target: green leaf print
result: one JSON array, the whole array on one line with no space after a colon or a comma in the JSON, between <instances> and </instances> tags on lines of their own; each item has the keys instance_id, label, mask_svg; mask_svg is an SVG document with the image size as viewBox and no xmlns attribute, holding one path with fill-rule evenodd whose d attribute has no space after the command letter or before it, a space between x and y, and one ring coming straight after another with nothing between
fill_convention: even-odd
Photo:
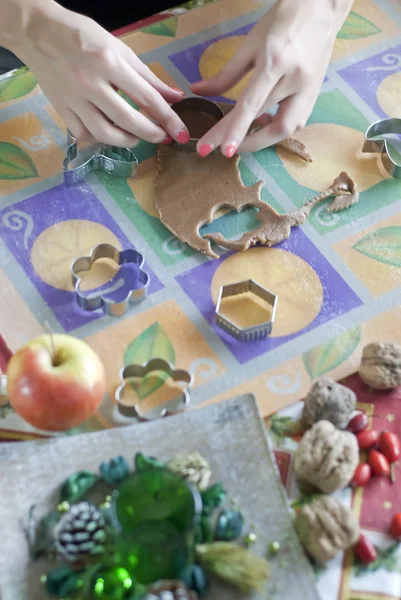
<instances>
[{"instance_id":1,"label":"green leaf print","mask_svg":"<svg viewBox=\"0 0 401 600\"><path fill-rule=\"evenodd\" d=\"M173 16L144 27L140 29L144 33L155 35L170 37L175 37L178 24L178 16Z\"/></svg>"},{"instance_id":2,"label":"green leaf print","mask_svg":"<svg viewBox=\"0 0 401 600\"><path fill-rule=\"evenodd\" d=\"M290 437L301 432L302 432L302 426L298 421L294 421L290 416L283 416L281 417L274 415L271 420L271 431L275 433L277 436L286 437Z\"/></svg>"},{"instance_id":3,"label":"green leaf print","mask_svg":"<svg viewBox=\"0 0 401 600\"><path fill-rule=\"evenodd\" d=\"M5 102L19 98L24 96L31 92L37 86L37 81L34 75L29 70L25 69L22 71L18 71L11 76L1 81L0 82L0 102Z\"/></svg>"},{"instance_id":4,"label":"green leaf print","mask_svg":"<svg viewBox=\"0 0 401 600\"><path fill-rule=\"evenodd\" d=\"M175 362L175 351L167 335L159 323L155 322L130 343L126 350L124 357L124 365L135 363L142 364L147 362L151 359L157 357L164 359L174 366ZM142 400L159 389L168 378L168 374L160 373L154 374L150 373L139 382L131 382L131 385L140 399Z\"/></svg>"},{"instance_id":5,"label":"green leaf print","mask_svg":"<svg viewBox=\"0 0 401 600\"><path fill-rule=\"evenodd\" d=\"M8 142L0 142L0 179L7 180L12 180L25 179L34 177L38 177L38 173L34 163L27 153L18 146L15 145Z\"/></svg>"},{"instance_id":6,"label":"green leaf print","mask_svg":"<svg viewBox=\"0 0 401 600\"><path fill-rule=\"evenodd\" d=\"M337 36L337 38L350 40L370 37L375 35L380 32L380 29L364 17L354 12L351 12Z\"/></svg>"},{"instance_id":7,"label":"green leaf print","mask_svg":"<svg viewBox=\"0 0 401 600\"><path fill-rule=\"evenodd\" d=\"M347 331L333 339L303 354L303 360L305 368L312 379L322 376L335 368L344 362L354 351L357 347L360 341L360 329L357 327Z\"/></svg>"},{"instance_id":8,"label":"green leaf print","mask_svg":"<svg viewBox=\"0 0 401 600\"><path fill-rule=\"evenodd\" d=\"M353 247L353 249L370 258L379 262L392 266L401 267L401 226L388 226L377 230L368 234L358 241Z\"/></svg>"}]
</instances>

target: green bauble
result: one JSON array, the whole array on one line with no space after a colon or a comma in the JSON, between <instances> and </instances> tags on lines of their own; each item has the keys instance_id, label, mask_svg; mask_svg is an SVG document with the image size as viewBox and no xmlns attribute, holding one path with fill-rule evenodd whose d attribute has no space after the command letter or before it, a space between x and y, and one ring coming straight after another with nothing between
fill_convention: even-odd
<instances>
[{"instance_id":1,"label":"green bauble","mask_svg":"<svg viewBox=\"0 0 401 600\"><path fill-rule=\"evenodd\" d=\"M127 569L121 566L101 567L95 574L92 581L92 592L91 599L96 600L125 600L132 597L134 590L134 579Z\"/></svg>"}]
</instances>

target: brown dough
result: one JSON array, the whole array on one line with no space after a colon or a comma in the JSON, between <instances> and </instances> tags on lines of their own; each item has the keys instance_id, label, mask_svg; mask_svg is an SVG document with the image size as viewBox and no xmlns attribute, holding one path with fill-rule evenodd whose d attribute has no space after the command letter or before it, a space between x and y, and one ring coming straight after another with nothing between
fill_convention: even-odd
<instances>
[{"instance_id":1,"label":"brown dough","mask_svg":"<svg viewBox=\"0 0 401 600\"><path fill-rule=\"evenodd\" d=\"M182 151L166 146L160 146L158 152L158 170L154 184L154 206L163 224L181 241L213 258L220 258L211 248L209 240L227 248L242 251L258 243L269 246L275 245L288 238L292 227L301 225L309 215L313 207L332 194L338 196L327 210L333 212L346 208L358 200L358 193L355 182L345 173L341 174L328 189L288 215L280 215L268 204L260 199L261 181L249 187L243 185L238 167L239 156L228 159L216 152L200 160L196 153ZM213 217L218 210L226 207L239 212L247 206L253 206L259 209L257 217L261 223L260 227L243 235L240 240L228 241L219 233L208 234L203 237L199 236L199 230L202 225L212 222Z\"/></svg>"}]
</instances>

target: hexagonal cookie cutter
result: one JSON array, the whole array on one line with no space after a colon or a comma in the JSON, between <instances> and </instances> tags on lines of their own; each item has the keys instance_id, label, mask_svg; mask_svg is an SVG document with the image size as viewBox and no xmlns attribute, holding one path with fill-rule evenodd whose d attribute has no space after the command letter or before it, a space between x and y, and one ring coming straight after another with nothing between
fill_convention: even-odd
<instances>
[{"instance_id":1,"label":"hexagonal cookie cutter","mask_svg":"<svg viewBox=\"0 0 401 600\"><path fill-rule=\"evenodd\" d=\"M130 304L142 301L147 295L150 278L148 274L142 270L145 261L143 255L131 248L120 251L110 244L101 244L93 248L89 256L81 257L75 260L71 266L72 280L75 289L78 306L84 311L94 311L102 308L108 316L120 316L126 312ZM111 287L109 283L88 292L82 292L80 288L81 279L80 273L90 270L93 264L98 260L106 258L113 260L118 266L133 265L137 268L133 273L131 268L127 280L134 275L134 281L128 281L121 276L121 268L115 277L117 281ZM125 293L122 300L117 301L114 297Z\"/></svg>"},{"instance_id":2,"label":"hexagonal cookie cutter","mask_svg":"<svg viewBox=\"0 0 401 600\"><path fill-rule=\"evenodd\" d=\"M249 342L263 339L270 335L272 331L278 300L278 296L274 294L253 280L251 279L239 282L222 286L220 289L218 299L215 310L215 324L237 340L243 342ZM257 325L247 328L242 328L225 316L221 308L222 302L224 298L240 295L247 292L251 292L272 307L272 311L267 321Z\"/></svg>"},{"instance_id":3,"label":"hexagonal cookie cutter","mask_svg":"<svg viewBox=\"0 0 401 600\"><path fill-rule=\"evenodd\" d=\"M78 152L77 140L67 129L67 148L66 157L63 163L63 167L64 185L70 186L82 181L93 171L100 170L112 175L119 177L133 177L137 175L138 169L138 160L130 148L120 148L108 145L102 144L96 149L92 155L81 164L75 167L70 168L70 163L77 158Z\"/></svg>"},{"instance_id":4,"label":"hexagonal cookie cutter","mask_svg":"<svg viewBox=\"0 0 401 600\"><path fill-rule=\"evenodd\" d=\"M362 151L364 153L377 153L381 155L381 160L384 167L389 174L396 178L401 178L401 154L394 148L388 140L383 137L386 135L401 135L401 119L393 118L389 118L378 121L372 124L368 129L365 135L365 142Z\"/></svg>"},{"instance_id":5,"label":"hexagonal cookie cutter","mask_svg":"<svg viewBox=\"0 0 401 600\"><path fill-rule=\"evenodd\" d=\"M181 369L175 369L170 363L163 359L159 358L155 358L144 364L131 364L120 370L120 384L115 393L115 399L117 403L119 412L124 416L137 418L140 421L145 422L173 415L183 411L190 404L190 398L188 388L193 384L193 377L188 371ZM170 410L166 407L162 407L157 417L153 418L145 417L138 403L134 405L125 403L123 400L124 390L127 384L127 380L135 378L144 378L148 373L161 371L165 373L175 381L187 384L182 390L182 408L178 410ZM175 398L173 403L176 404Z\"/></svg>"}]
</instances>

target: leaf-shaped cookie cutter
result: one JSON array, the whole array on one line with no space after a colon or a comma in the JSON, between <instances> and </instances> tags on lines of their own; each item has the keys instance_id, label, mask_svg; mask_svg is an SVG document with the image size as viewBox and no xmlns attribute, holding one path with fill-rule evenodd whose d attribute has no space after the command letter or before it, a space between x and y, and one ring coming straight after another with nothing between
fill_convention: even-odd
<instances>
[{"instance_id":1,"label":"leaf-shaped cookie cutter","mask_svg":"<svg viewBox=\"0 0 401 600\"><path fill-rule=\"evenodd\" d=\"M170 363L163 359L159 358L154 358L143 364L130 364L120 370L120 384L115 393L115 398L120 414L127 417L133 417L143 422L149 421L173 415L183 411L190 403L190 397L188 389L193 383L193 377L190 372L183 369L175 369ZM187 384L182 389L181 401L180 403L181 407L177 410L170 410L163 406L161 407L158 416L154 418L145 417L138 403L134 405L125 403L123 399L125 388L129 379L138 378L143 378L150 373L158 371L168 375L173 381Z\"/></svg>"},{"instance_id":2,"label":"leaf-shaped cookie cutter","mask_svg":"<svg viewBox=\"0 0 401 600\"><path fill-rule=\"evenodd\" d=\"M381 156L382 163L387 172L392 176L396 178L401 178L401 155L384 136L389 135L401 135L401 119L395 118L390 118L378 121L372 124L368 129L365 135L365 142L362 151L364 153L379 153Z\"/></svg>"},{"instance_id":3,"label":"leaf-shaped cookie cutter","mask_svg":"<svg viewBox=\"0 0 401 600\"><path fill-rule=\"evenodd\" d=\"M81 257L75 260L71 266L72 282L75 289L77 302L80 308L86 311L94 311L102 308L108 316L120 316L126 312L130 304L140 302L147 296L150 277L142 268L145 262L142 254L132 248L127 249L120 251L110 244L101 244L93 248L89 256ZM82 292L80 288L81 278L80 273L89 271L94 263L99 260L104 258L113 260L118 266L127 265L135 265L138 270L138 285L127 290L125 297L120 302L106 297L110 290L93 290L93 292Z\"/></svg>"},{"instance_id":4,"label":"leaf-shaped cookie cutter","mask_svg":"<svg viewBox=\"0 0 401 600\"><path fill-rule=\"evenodd\" d=\"M137 176L138 170L138 160L130 148L120 148L108 145L102 144L95 150L94 154L81 164L75 167L70 168L70 163L77 158L78 151L77 140L67 129L67 148L66 157L63 164L63 169L64 183L67 187L73 185L83 180L91 173L98 170L102 171L111 175L124 178Z\"/></svg>"}]
</instances>

